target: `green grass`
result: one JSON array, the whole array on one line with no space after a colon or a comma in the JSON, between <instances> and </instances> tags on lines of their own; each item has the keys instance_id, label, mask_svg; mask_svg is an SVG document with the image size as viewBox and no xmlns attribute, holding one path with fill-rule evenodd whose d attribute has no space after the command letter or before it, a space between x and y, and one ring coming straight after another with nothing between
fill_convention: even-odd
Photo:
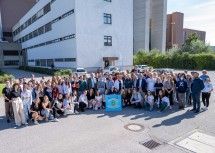
<instances>
[{"instance_id":1,"label":"green grass","mask_svg":"<svg viewBox=\"0 0 215 153\"><path fill-rule=\"evenodd\" d=\"M0 84L0 97L2 97L2 91L5 86L4 84Z\"/></svg>"}]
</instances>

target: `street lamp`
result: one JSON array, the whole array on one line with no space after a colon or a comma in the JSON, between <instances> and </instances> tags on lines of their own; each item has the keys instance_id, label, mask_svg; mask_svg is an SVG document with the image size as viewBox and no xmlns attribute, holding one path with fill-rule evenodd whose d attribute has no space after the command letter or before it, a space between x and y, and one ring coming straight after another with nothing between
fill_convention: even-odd
<instances>
[{"instance_id":1,"label":"street lamp","mask_svg":"<svg viewBox=\"0 0 215 153\"><path fill-rule=\"evenodd\" d=\"M173 47L174 42L173 44L174 39L173 37L174 35L173 34L174 30L173 32L173 27L176 23L175 22L171 22L172 34L171 38L173 39L171 39L172 45L172 49Z\"/></svg>"}]
</instances>

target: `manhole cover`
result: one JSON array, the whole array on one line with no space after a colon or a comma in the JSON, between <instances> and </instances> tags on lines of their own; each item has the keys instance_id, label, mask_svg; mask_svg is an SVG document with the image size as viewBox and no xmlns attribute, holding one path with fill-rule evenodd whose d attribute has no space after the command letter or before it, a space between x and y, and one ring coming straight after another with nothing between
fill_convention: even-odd
<instances>
[{"instance_id":1,"label":"manhole cover","mask_svg":"<svg viewBox=\"0 0 215 153\"><path fill-rule=\"evenodd\" d=\"M137 131L135 132L141 131L145 128L141 125L137 124L129 124L125 126L125 129L132 131Z\"/></svg>"},{"instance_id":2,"label":"manhole cover","mask_svg":"<svg viewBox=\"0 0 215 153\"><path fill-rule=\"evenodd\" d=\"M161 146L161 144L153 140L148 140L146 141L140 142L140 144L148 148L149 149L153 149L159 146L160 144Z\"/></svg>"}]
</instances>

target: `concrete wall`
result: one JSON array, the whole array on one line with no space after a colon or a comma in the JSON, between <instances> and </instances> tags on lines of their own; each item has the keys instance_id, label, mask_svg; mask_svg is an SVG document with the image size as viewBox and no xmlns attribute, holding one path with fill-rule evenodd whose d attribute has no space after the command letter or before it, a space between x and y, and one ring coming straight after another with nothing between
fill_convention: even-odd
<instances>
[{"instance_id":1,"label":"concrete wall","mask_svg":"<svg viewBox=\"0 0 215 153\"><path fill-rule=\"evenodd\" d=\"M134 22L133 20L134 28L134 53L135 53L141 49L142 49L147 52L149 51L149 45L150 25L150 0L135 0L133 1L134 5Z\"/></svg>"},{"instance_id":2,"label":"concrete wall","mask_svg":"<svg viewBox=\"0 0 215 153\"><path fill-rule=\"evenodd\" d=\"M162 51L165 51L166 49L166 29L167 15L166 17L167 11L167 0L151 0L151 17L152 21L151 34L151 46L152 50L154 48L158 49Z\"/></svg>"},{"instance_id":3,"label":"concrete wall","mask_svg":"<svg viewBox=\"0 0 215 153\"><path fill-rule=\"evenodd\" d=\"M103 57L117 57L120 59L114 62L116 66L121 66L121 65L125 66L133 64L133 0L113 0L112 2L108 2L99 0L88 0L88 2L85 0L76 0L76 26L77 52L78 50L77 63L78 67L104 67ZM104 24L103 17L104 13L112 14L112 24ZM108 36L112 36L112 46L104 46L104 35Z\"/></svg>"}]
</instances>

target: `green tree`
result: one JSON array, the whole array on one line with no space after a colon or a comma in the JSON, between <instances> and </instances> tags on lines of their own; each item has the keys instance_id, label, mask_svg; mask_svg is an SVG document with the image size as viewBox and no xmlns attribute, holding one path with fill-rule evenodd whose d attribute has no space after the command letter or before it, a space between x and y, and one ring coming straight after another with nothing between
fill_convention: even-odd
<instances>
[{"instance_id":1,"label":"green tree","mask_svg":"<svg viewBox=\"0 0 215 153\"><path fill-rule=\"evenodd\" d=\"M191 33L188 38L182 46L180 50L179 48L179 53L183 53L186 52L192 54L202 53L206 52L210 52L211 50L210 46L207 44L206 44L200 40L199 41L199 37L197 33Z\"/></svg>"}]
</instances>

